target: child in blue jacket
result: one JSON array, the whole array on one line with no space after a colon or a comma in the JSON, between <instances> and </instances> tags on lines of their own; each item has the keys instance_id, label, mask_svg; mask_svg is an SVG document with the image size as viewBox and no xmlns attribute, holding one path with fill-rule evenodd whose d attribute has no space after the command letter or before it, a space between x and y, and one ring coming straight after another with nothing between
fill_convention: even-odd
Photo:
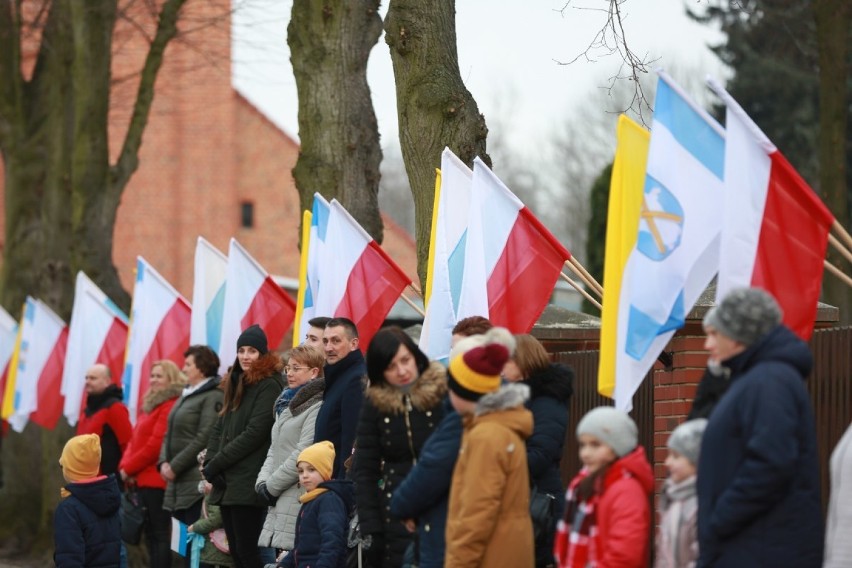
<instances>
[{"instance_id":1,"label":"child in blue jacket","mask_svg":"<svg viewBox=\"0 0 852 568\"><path fill-rule=\"evenodd\" d=\"M335 457L334 445L330 442L324 441L312 445L301 452L296 460L300 485L307 491L299 498L302 505L297 518L294 548L277 565L283 568L342 568L346 566L349 518L354 506L354 489L351 481L331 479Z\"/></svg>"},{"instance_id":2,"label":"child in blue jacket","mask_svg":"<svg viewBox=\"0 0 852 568\"><path fill-rule=\"evenodd\" d=\"M93 433L74 437L65 445L59 462L67 485L61 489L62 498L54 514L55 565L59 568L72 568L93 567L118 568L120 562L121 532L119 516L120 494L116 478L98 475L101 459L100 438Z\"/></svg>"}]
</instances>

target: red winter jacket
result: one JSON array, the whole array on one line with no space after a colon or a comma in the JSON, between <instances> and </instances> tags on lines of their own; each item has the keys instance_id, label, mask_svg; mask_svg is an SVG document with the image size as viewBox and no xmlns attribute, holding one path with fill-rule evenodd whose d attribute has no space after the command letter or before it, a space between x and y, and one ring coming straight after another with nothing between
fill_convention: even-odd
<instances>
[{"instance_id":1,"label":"red winter jacket","mask_svg":"<svg viewBox=\"0 0 852 568\"><path fill-rule=\"evenodd\" d=\"M158 471L158 460L162 444L167 430L168 416L179 395L180 390L170 393L171 397L157 405L147 413L141 414L135 427L129 444L120 462L119 469L125 471L129 478L135 478L137 487L165 489L166 483Z\"/></svg>"},{"instance_id":2,"label":"red winter jacket","mask_svg":"<svg viewBox=\"0 0 852 568\"><path fill-rule=\"evenodd\" d=\"M604 488L596 510L598 534L599 568L642 568L648 565L649 545L651 526L651 514L649 497L654 491L654 478L652 469L647 459L643 448L639 446L633 451L617 461L611 466L604 479Z\"/></svg>"}]
</instances>

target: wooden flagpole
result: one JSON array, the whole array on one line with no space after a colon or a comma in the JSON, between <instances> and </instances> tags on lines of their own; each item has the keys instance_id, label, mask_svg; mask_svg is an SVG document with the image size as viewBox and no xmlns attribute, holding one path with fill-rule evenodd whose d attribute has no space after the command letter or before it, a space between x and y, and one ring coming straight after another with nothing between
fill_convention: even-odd
<instances>
[{"instance_id":1,"label":"wooden flagpole","mask_svg":"<svg viewBox=\"0 0 852 568\"><path fill-rule=\"evenodd\" d=\"M425 311L423 310L415 303L403 293L399 296L413 309L423 317L425 317Z\"/></svg>"},{"instance_id":2,"label":"wooden flagpole","mask_svg":"<svg viewBox=\"0 0 852 568\"><path fill-rule=\"evenodd\" d=\"M423 299L423 295L421 290L412 282L408 286L419 298Z\"/></svg>"},{"instance_id":3,"label":"wooden flagpole","mask_svg":"<svg viewBox=\"0 0 852 568\"><path fill-rule=\"evenodd\" d=\"M839 252L852 264L852 253L833 235L829 234L828 237L829 243Z\"/></svg>"},{"instance_id":4,"label":"wooden flagpole","mask_svg":"<svg viewBox=\"0 0 852 568\"><path fill-rule=\"evenodd\" d=\"M852 289L852 279L838 268L826 260L824 260L824 267L846 284Z\"/></svg>"},{"instance_id":5,"label":"wooden flagpole","mask_svg":"<svg viewBox=\"0 0 852 568\"><path fill-rule=\"evenodd\" d=\"M579 284L569 277L563 272L560 272L560 277L562 278L578 291L582 295L591 303L597 307L598 309L602 310L601 304L585 291Z\"/></svg>"},{"instance_id":6,"label":"wooden flagpole","mask_svg":"<svg viewBox=\"0 0 852 568\"><path fill-rule=\"evenodd\" d=\"M840 223L835 219L832 225L831 229L835 231L840 237L844 242L846 246L852 249L852 237Z\"/></svg>"},{"instance_id":7,"label":"wooden flagpole","mask_svg":"<svg viewBox=\"0 0 852 568\"><path fill-rule=\"evenodd\" d=\"M573 255L565 264L576 274L600 297L602 297L603 289L601 285L597 281L583 266Z\"/></svg>"}]
</instances>

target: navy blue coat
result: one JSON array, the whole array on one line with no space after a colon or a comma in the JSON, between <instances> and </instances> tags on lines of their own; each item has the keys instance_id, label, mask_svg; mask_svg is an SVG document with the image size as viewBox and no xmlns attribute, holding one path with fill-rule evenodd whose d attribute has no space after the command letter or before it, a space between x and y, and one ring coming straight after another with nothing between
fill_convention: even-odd
<instances>
[{"instance_id":1,"label":"navy blue coat","mask_svg":"<svg viewBox=\"0 0 852 568\"><path fill-rule=\"evenodd\" d=\"M98 567L118 567L120 562L121 534L119 515L120 493L115 477L111 476L88 483L70 483L64 487L72 494L60 502L54 514L54 534L55 548L54 561L57 568Z\"/></svg>"},{"instance_id":2,"label":"navy blue coat","mask_svg":"<svg viewBox=\"0 0 852 568\"><path fill-rule=\"evenodd\" d=\"M344 463L351 454L356 434L359 417L364 397L364 378L366 374L366 366L364 356L357 348L335 364L323 367L326 386L322 405L317 415L315 426L315 442L328 441L333 443L336 454L333 473L333 478L345 478Z\"/></svg>"},{"instance_id":3,"label":"navy blue coat","mask_svg":"<svg viewBox=\"0 0 852 568\"><path fill-rule=\"evenodd\" d=\"M417 519L420 557L420 568L443 567L445 548L445 532L448 509L449 492L454 468L460 448L463 427L460 415L452 409L448 401L444 401L444 417L422 447L417 463L392 495L390 514L399 519Z\"/></svg>"},{"instance_id":4,"label":"navy blue coat","mask_svg":"<svg viewBox=\"0 0 852 568\"><path fill-rule=\"evenodd\" d=\"M808 346L784 326L779 326L747 349L723 363L731 372L730 385L712 412L703 437L697 480L700 566L722 568L730 567L817 568L822 565L823 534L815 423L805 381L812 368L812 359Z\"/></svg>"},{"instance_id":5,"label":"navy blue coat","mask_svg":"<svg viewBox=\"0 0 852 568\"><path fill-rule=\"evenodd\" d=\"M346 567L347 551L347 537L350 515L354 507L354 486L351 481L341 480L331 480L318 485L329 490L301 506L296 524L294 549L277 565L286 568L342 568Z\"/></svg>"}]
</instances>

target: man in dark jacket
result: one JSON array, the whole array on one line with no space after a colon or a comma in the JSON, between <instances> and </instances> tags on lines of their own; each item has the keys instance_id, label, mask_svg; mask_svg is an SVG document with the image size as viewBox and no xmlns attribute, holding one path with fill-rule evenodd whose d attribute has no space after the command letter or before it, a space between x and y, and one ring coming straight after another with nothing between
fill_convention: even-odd
<instances>
[{"instance_id":1,"label":"man in dark jacket","mask_svg":"<svg viewBox=\"0 0 852 568\"><path fill-rule=\"evenodd\" d=\"M121 388L113 383L110 370L105 364L95 364L87 371L85 379L85 390L87 395L85 409L77 425L77 435L88 434L95 434L99 436L102 450L101 473L107 475L118 473L118 465L132 434L132 428L127 407L123 403L123 393Z\"/></svg>"},{"instance_id":2,"label":"man in dark jacket","mask_svg":"<svg viewBox=\"0 0 852 568\"><path fill-rule=\"evenodd\" d=\"M326 325L323 336L323 342L326 361L324 372L326 386L322 405L318 413L315 428L315 442L326 441L332 442L336 450L333 477L337 479L345 477L344 461L351 455L364 394L363 380L366 374L365 358L359 349L359 340L357 328L351 320L344 318L332 318Z\"/></svg>"},{"instance_id":3,"label":"man in dark jacket","mask_svg":"<svg viewBox=\"0 0 852 568\"><path fill-rule=\"evenodd\" d=\"M816 568L821 566L823 536L815 423L805 383L812 366L812 357L806 344L781 323L781 310L770 294L755 288L734 289L703 319L707 336L705 347L730 373L730 385L711 414L702 443L697 485L698 500L699 566L722 568L731 567Z\"/></svg>"}]
</instances>

